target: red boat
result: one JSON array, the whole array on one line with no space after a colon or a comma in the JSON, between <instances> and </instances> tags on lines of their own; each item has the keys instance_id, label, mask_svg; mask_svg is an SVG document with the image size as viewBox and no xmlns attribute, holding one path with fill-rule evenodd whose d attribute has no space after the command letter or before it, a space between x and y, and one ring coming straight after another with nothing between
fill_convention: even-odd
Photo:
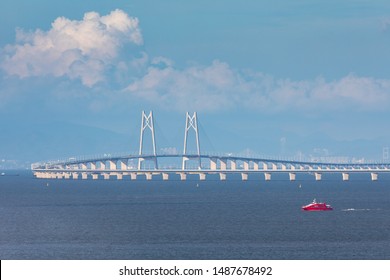
<instances>
[{"instance_id":1,"label":"red boat","mask_svg":"<svg viewBox=\"0 0 390 280\"><path fill-rule=\"evenodd\" d=\"M312 203L308 204L309 205L302 206L302 210L307 211L326 211L333 210L333 208L329 205L325 204L327 203L322 203L316 202L316 199L314 199Z\"/></svg>"}]
</instances>

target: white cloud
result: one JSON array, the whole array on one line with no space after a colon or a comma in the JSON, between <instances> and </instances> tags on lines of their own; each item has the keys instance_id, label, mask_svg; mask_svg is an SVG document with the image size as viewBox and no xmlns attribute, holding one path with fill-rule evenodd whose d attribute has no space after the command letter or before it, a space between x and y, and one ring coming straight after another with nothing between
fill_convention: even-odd
<instances>
[{"instance_id":1,"label":"white cloud","mask_svg":"<svg viewBox=\"0 0 390 280\"><path fill-rule=\"evenodd\" d=\"M144 76L130 84L125 91L131 94L131 96L143 99L162 107L180 110L192 110L203 111L222 110L234 108L238 108L267 111L300 110L304 111L327 110L331 111L349 109L361 111L370 111L381 110L390 105L390 80L384 80L367 77L358 77L352 74L337 80L328 82L320 77L314 80L293 81L289 79L278 79L265 74L248 71L240 71L233 69L226 63L216 60L207 66L192 66L181 70L173 68L173 63L165 63L161 68L161 63L157 66L151 65ZM159 58L160 62L165 60Z\"/></svg>"},{"instance_id":2,"label":"white cloud","mask_svg":"<svg viewBox=\"0 0 390 280\"><path fill-rule=\"evenodd\" d=\"M230 98L231 88L237 83L234 71L225 63L217 61L206 67L193 66L182 70L175 69L172 64L160 58L158 61L160 66L161 62L164 62L165 67L150 66L145 75L128 86L125 91L132 93L132 95L150 101L148 102L159 104L167 108L174 108L178 109L182 108L206 110L220 109L226 107L234 107L235 100Z\"/></svg>"},{"instance_id":3,"label":"white cloud","mask_svg":"<svg viewBox=\"0 0 390 280\"><path fill-rule=\"evenodd\" d=\"M101 16L95 12L85 13L83 20L78 21L60 17L53 22L50 31L37 30L33 32L25 32L21 30L17 30L17 44L9 45L4 49L5 56L0 67L9 75L15 75L21 78L39 76L53 76L57 77L66 76L72 79L80 78L83 84L90 87L100 81L104 81L104 71L110 67L117 57L121 46L128 42L137 45L141 45L143 41L137 18L131 18L124 11L116 10L107 15Z\"/></svg>"},{"instance_id":4,"label":"white cloud","mask_svg":"<svg viewBox=\"0 0 390 280\"><path fill-rule=\"evenodd\" d=\"M323 78L297 81L278 78L259 72L234 69L228 63L217 60L208 65L194 65L180 69L176 67L174 61L165 57L151 57L145 52L123 56L121 51L125 44L138 46L144 44L139 25L138 19L130 17L122 10L116 10L107 15L102 16L95 12L86 13L83 19L78 21L60 17L53 22L51 29L47 31L37 30L33 32L17 31L16 43L5 47L2 51L1 67L7 74L22 78L54 76L81 81L84 86L91 87L102 81L107 81L106 97L116 101L124 95L109 96L111 93L125 87L123 91L130 99L129 103L134 103L135 99L142 100L159 107L183 111L187 110L210 111L236 109L260 110L264 112L270 112L290 110L309 111L326 110L330 111L350 109L357 111L370 111L382 110L390 105L390 80L361 77L351 74L334 81L327 81ZM87 90L82 93L88 96ZM70 94L67 89L65 94Z\"/></svg>"}]
</instances>

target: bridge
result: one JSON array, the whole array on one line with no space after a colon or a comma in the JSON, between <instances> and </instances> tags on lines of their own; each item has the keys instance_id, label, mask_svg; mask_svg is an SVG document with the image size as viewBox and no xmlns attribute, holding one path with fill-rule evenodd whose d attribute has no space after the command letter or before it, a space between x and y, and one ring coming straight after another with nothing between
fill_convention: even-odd
<instances>
[{"instance_id":1,"label":"bridge","mask_svg":"<svg viewBox=\"0 0 390 280\"><path fill-rule=\"evenodd\" d=\"M154 126L153 112L146 113L142 111L139 152L135 155L104 156L91 158L72 158L65 160L61 160L33 163L31 168L35 177L41 179L79 179L83 180L90 179L94 180L101 179L116 179L121 180L127 177L132 180L143 178L150 180L157 177L166 180L175 177L186 180L189 175L196 175L199 180L204 180L211 175L218 176L221 182L234 174L238 174L244 182L251 174L261 174L266 181L270 181L273 174L284 173L290 181L296 180L296 175L302 173L312 174L317 181L322 180L322 175L329 173L340 173L342 181L348 181L352 173L364 173L370 176L372 181L377 181L379 173L390 173L390 163L342 163L308 162L235 156L229 155L211 155L201 154L197 115L195 111L191 116L187 111L184 135L184 146L183 153L157 154ZM153 153L144 154L144 145L145 131L150 131ZM190 131L195 135L196 153L188 153L188 141ZM162 165L162 161L169 162Z\"/></svg>"}]
</instances>

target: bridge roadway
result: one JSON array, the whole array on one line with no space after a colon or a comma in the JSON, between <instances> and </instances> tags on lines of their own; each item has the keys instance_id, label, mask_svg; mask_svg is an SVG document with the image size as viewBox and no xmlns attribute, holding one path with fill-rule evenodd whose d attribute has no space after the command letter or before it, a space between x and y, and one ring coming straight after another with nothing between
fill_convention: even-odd
<instances>
[{"instance_id":1,"label":"bridge roadway","mask_svg":"<svg viewBox=\"0 0 390 280\"><path fill-rule=\"evenodd\" d=\"M167 154L159 155L128 155L112 157L104 157L85 159L70 159L63 161L53 161L49 162L35 163L31 166L33 173L36 178L55 179L107 179L114 178L120 180L128 175L133 181L141 176L150 181L154 176L159 176L164 180L168 180L172 175L180 176L180 180L186 180L188 175L195 175L199 176L199 180L205 180L207 175L218 173L220 180L226 180L228 174L240 174L243 181L248 180L249 174L263 173L266 181L270 181L273 173L287 173L289 176L289 180L294 181L297 173L309 173L314 175L317 181L322 180L322 174L329 173L340 173L344 181L349 180L350 173L368 173L373 181L378 180L378 173L390 173L390 163L335 163L313 162L304 162L284 160L229 156ZM162 168L158 166L157 162L166 159L180 161L183 165L177 164ZM149 161L152 162L152 168L142 168L142 163ZM195 163L195 167L187 168L186 165L190 162Z\"/></svg>"}]
</instances>

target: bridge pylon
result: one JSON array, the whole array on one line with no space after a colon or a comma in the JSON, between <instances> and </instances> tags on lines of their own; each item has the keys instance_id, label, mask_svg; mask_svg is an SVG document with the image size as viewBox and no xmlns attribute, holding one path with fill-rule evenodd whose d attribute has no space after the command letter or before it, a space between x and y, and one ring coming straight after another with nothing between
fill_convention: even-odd
<instances>
[{"instance_id":1,"label":"bridge pylon","mask_svg":"<svg viewBox=\"0 0 390 280\"><path fill-rule=\"evenodd\" d=\"M191 116L187 111L186 114L186 122L185 129L184 142L184 146L182 162L182 170L186 169L186 163L189 159L187 152L188 137L189 131L192 129L194 131L195 135L196 146L197 150L197 154L196 154L198 161L198 169L201 169L201 163L200 146L199 135L197 118L197 114L195 111Z\"/></svg>"},{"instance_id":2,"label":"bridge pylon","mask_svg":"<svg viewBox=\"0 0 390 280\"><path fill-rule=\"evenodd\" d=\"M153 113L151 110L147 116L144 111L142 111L142 117L140 135L139 156L140 156L138 162L138 170L140 170L142 166L142 162L146 159L141 157L143 154L143 146L144 134L145 130L149 129L151 132L152 141L153 151L154 158L152 160L154 161L155 169L158 169L157 156L156 149L156 145L154 127Z\"/></svg>"}]
</instances>

